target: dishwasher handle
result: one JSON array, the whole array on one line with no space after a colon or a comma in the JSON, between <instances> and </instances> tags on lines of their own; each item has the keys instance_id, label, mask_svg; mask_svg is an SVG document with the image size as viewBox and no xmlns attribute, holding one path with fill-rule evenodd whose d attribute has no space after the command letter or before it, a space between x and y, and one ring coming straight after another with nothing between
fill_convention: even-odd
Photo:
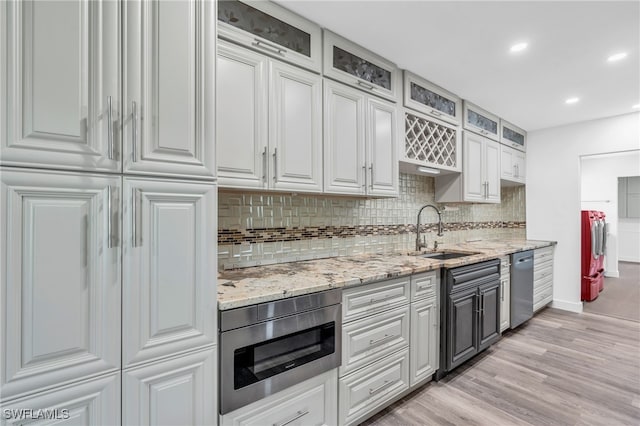
<instances>
[{"instance_id":1,"label":"dishwasher handle","mask_svg":"<svg viewBox=\"0 0 640 426\"><path fill-rule=\"evenodd\" d=\"M517 263L518 262L519 263L532 261L533 259L533 257L525 257L527 258L522 258L518 259Z\"/></svg>"}]
</instances>

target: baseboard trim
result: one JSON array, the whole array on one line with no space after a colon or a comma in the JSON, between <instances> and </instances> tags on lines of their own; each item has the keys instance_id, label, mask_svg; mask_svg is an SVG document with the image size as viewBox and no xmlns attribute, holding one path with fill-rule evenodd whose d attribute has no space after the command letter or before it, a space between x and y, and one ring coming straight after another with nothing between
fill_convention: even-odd
<instances>
[{"instance_id":1,"label":"baseboard trim","mask_svg":"<svg viewBox=\"0 0 640 426\"><path fill-rule=\"evenodd\" d=\"M618 270L614 271L605 271L605 272L604 276L607 277L615 278L619 278L620 275Z\"/></svg>"},{"instance_id":2,"label":"baseboard trim","mask_svg":"<svg viewBox=\"0 0 640 426\"><path fill-rule=\"evenodd\" d=\"M578 313L583 313L583 302L573 302L554 299L552 303L551 307L567 311Z\"/></svg>"}]
</instances>

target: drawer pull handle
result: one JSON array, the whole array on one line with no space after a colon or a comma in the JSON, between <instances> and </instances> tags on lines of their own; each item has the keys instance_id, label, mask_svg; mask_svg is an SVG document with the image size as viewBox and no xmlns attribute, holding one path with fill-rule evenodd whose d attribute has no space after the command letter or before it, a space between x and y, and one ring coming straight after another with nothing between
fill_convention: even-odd
<instances>
[{"instance_id":1,"label":"drawer pull handle","mask_svg":"<svg viewBox=\"0 0 640 426\"><path fill-rule=\"evenodd\" d=\"M431 114L438 117L442 115L442 113L434 109L432 109L431 112Z\"/></svg>"},{"instance_id":2,"label":"drawer pull handle","mask_svg":"<svg viewBox=\"0 0 640 426\"><path fill-rule=\"evenodd\" d=\"M371 339L369 345L375 345L373 344L379 343L394 337L392 334L391 336L386 334L382 337L377 339Z\"/></svg>"},{"instance_id":3,"label":"drawer pull handle","mask_svg":"<svg viewBox=\"0 0 640 426\"><path fill-rule=\"evenodd\" d=\"M285 426L306 415L310 412L308 409L303 410L305 411L301 410L297 411L295 415L291 418L282 422L278 422L273 424L273 426Z\"/></svg>"},{"instance_id":4,"label":"drawer pull handle","mask_svg":"<svg viewBox=\"0 0 640 426\"><path fill-rule=\"evenodd\" d=\"M388 294L383 297L378 299L374 298L371 298L369 302L369 304L373 304L377 302L385 300L392 296L393 295Z\"/></svg>"},{"instance_id":5,"label":"drawer pull handle","mask_svg":"<svg viewBox=\"0 0 640 426\"><path fill-rule=\"evenodd\" d=\"M385 380L383 384L375 388L371 388L369 391L369 394L372 395L381 391L390 385L395 383L387 380Z\"/></svg>"},{"instance_id":6,"label":"drawer pull handle","mask_svg":"<svg viewBox=\"0 0 640 426\"><path fill-rule=\"evenodd\" d=\"M363 82L358 80L358 81L355 82L362 87L366 88L364 89L373 90L375 88L374 86Z\"/></svg>"},{"instance_id":7,"label":"drawer pull handle","mask_svg":"<svg viewBox=\"0 0 640 426\"><path fill-rule=\"evenodd\" d=\"M266 50L279 55L284 56L287 52L287 50L280 47L276 45L265 42L256 38L252 45L259 48Z\"/></svg>"}]
</instances>

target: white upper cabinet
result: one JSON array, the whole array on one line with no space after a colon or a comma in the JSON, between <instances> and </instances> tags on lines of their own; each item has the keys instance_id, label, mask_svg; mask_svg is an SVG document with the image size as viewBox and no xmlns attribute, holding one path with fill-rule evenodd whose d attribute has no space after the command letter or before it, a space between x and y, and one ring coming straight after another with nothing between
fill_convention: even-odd
<instances>
[{"instance_id":1,"label":"white upper cabinet","mask_svg":"<svg viewBox=\"0 0 640 426\"><path fill-rule=\"evenodd\" d=\"M215 25L206 24L215 21L215 3L210 1L186 0L156 0L150 1L130 0L123 3L123 36L124 104L123 111L124 169L125 173L160 175L208 179L214 177L215 169L214 119L215 49Z\"/></svg>"},{"instance_id":2,"label":"white upper cabinet","mask_svg":"<svg viewBox=\"0 0 640 426\"><path fill-rule=\"evenodd\" d=\"M216 277L214 268L216 260L216 188L213 184L198 182L160 180L126 177L124 181L123 210L123 312L122 353L123 367L128 367L173 354L215 343L216 339Z\"/></svg>"},{"instance_id":3,"label":"white upper cabinet","mask_svg":"<svg viewBox=\"0 0 640 426\"><path fill-rule=\"evenodd\" d=\"M322 192L322 80L320 76L224 41L218 41L217 137L219 183L221 187L269 189L308 192Z\"/></svg>"},{"instance_id":4,"label":"white upper cabinet","mask_svg":"<svg viewBox=\"0 0 640 426\"><path fill-rule=\"evenodd\" d=\"M462 113L462 102L460 98L440 87L421 78L410 72L405 70L404 73L404 106L442 120L455 125L460 125Z\"/></svg>"},{"instance_id":5,"label":"white upper cabinet","mask_svg":"<svg viewBox=\"0 0 640 426\"><path fill-rule=\"evenodd\" d=\"M324 133L325 139L324 148L325 192L330 193L379 196L394 196L398 195L397 124L397 110L394 104L365 94L348 86L325 79L324 84Z\"/></svg>"},{"instance_id":6,"label":"white upper cabinet","mask_svg":"<svg viewBox=\"0 0 640 426\"><path fill-rule=\"evenodd\" d=\"M117 370L120 366L121 281L119 227L121 178L102 175L5 169L1 171L3 208L1 227L1 309L0 321L3 355L0 359L0 398L7 399L46 389L86 377Z\"/></svg>"},{"instance_id":7,"label":"white upper cabinet","mask_svg":"<svg viewBox=\"0 0 640 426\"><path fill-rule=\"evenodd\" d=\"M500 136L500 143L511 147L524 152L526 151L526 143L527 133L522 129L506 121L501 119L500 122L501 131Z\"/></svg>"},{"instance_id":8,"label":"white upper cabinet","mask_svg":"<svg viewBox=\"0 0 640 426\"><path fill-rule=\"evenodd\" d=\"M2 46L0 105L0 164L44 168L117 172L121 170L120 133L121 90L120 71L120 2L81 0L77 1L10 1L1 3L0 26Z\"/></svg>"},{"instance_id":9,"label":"white upper cabinet","mask_svg":"<svg viewBox=\"0 0 640 426\"><path fill-rule=\"evenodd\" d=\"M263 1L253 1L219 0L218 5L218 36L250 48L255 49L287 62L295 64L317 73L321 73L321 30L319 26L271 2Z\"/></svg>"},{"instance_id":10,"label":"white upper cabinet","mask_svg":"<svg viewBox=\"0 0 640 426\"><path fill-rule=\"evenodd\" d=\"M523 152L501 144L500 147L501 155L501 159L500 163L501 173L500 177L504 184L508 185L511 184L524 184L526 180L525 177L525 153Z\"/></svg>"},{"instance_id":11,"label":"white upper cabinet","mask_svg":"<svg viewBox=\"0 0 640 426\"><path fill-rule=\"evenodd\" d=\"M464 132L463 139L463 166L462 173L440 176L436 177L436 188L435 198L437 202L468 202L491 203L500 203L500 144L487 138L468 132Z\"/></svg>"},{"instance_id":12,"label":"white upper cabinet","mask_svg":"<svg viewBox=\"0 0 640 426\"><path fill-rule=\"evenodd\" d=\"M491 139L498 141L500 140L500 135L499 131L500 123L500 119L495 115L467 101L464 101L463 127L467 130L474 132Z\"/></svg>"},{"instance_id":13,"label":"white upper cabinet","mask_svg":"<svg viewBox=\"0 0 640 426\"><path fill-rule=\"evenodd\" d=\"M324 47L324 60L323 64L324 76L334 79L395 102L398 100L398 87L400 83L400 72L396 65L374 53L344 38L325 29L323 33Z\"/></svg>"}]
</instances>

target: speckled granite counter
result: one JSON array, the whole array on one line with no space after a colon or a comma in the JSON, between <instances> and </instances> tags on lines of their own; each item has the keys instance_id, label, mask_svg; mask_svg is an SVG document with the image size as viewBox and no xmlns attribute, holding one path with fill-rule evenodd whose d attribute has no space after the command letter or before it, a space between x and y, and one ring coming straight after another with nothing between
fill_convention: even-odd
<instances>
[{"instance_id":1,"label":"speckled granite counter","mask_svg":"<svg viewBox=\"0 0 640 426\"><path fill-rule=\"evenodd\" d=\"M548 246L556 243L547 241L517 240L484 240L457 244L446 244L441 246L438 251L474 252L478 254L443 261L419 257L415 253L403 254L381 254L331 258L261 266L234 270L220 271L218 278L218 308L224 310L330 289L368 283L427 271L444 267L450 268L491 259L516 252Z\"/></svg>"}]
</instances>

